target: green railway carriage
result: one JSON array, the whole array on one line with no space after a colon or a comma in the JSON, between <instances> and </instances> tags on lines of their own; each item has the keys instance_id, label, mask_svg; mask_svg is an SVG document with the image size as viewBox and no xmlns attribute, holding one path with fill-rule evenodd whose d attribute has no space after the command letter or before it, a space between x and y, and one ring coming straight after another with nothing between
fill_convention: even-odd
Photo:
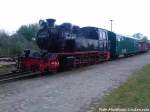
<instances>
[{"instance_id":1,"label":"green railway carriage","mask_svg":"<svg viewBox=\"0 0 150 112\"><path fill-rule=\"evenodd\" d=\"M126 55L124 56L129 55L136 54L138 51L138 40L131 37L119 35L116 35L116 52L118 56L122 55Z\"/></svg>"},{"instance_id":2,"label":"green railway carriage","mask_svg":"<svg viewBox=\"0 0 150 112\"><path fill-rule=\"evenodd\" d=\"M138 43L139 41L137 39L130 37L116 34L112 32L108 32L108 37L110 42L110 46L111 58L116 58L120 56L126 56L136 54L138 51Z\"/></svg>"}]
</instances>

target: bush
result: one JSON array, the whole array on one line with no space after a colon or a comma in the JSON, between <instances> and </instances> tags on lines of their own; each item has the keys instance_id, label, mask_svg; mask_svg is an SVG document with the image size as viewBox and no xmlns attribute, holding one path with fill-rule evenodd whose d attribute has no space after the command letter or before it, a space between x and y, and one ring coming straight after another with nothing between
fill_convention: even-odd
<instances>
[{"instance_id":1,"label":"bush","mask_svg":"<svg viewBox=\"0 0 150 112\"><path fill-rule=\"evenodd\" d=\"M0 31L0 56L16 56L21 54L25 49L38 50L38 46L37 48L35 41L31 40L33 39L28 40L22 35L21 35L17 33L14 34L10 36L4 31Z\"/></svg>"}]
</instances>

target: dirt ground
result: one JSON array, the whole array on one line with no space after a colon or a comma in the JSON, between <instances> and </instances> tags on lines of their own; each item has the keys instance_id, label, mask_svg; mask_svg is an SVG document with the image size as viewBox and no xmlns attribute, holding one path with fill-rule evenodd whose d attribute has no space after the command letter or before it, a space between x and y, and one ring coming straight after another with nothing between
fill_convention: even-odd
<instances>
[{"instance_id":1,"label":"dirt ground","mask_svg":"<svg viewBox=\"0 0 150 112\"><path fill-rule=\"evenodd\" d=\"M119 86L128 79L131 74L140 69L146 64L150 63L150 53L143 54L127 58L115 60L116 61L111 61L96 65L86 67L70 71L58 73L56 74L31 78L28 78L0 85L0 112L85 112L89 110L89 105L93 102L100 99L103 96Z\"/></svg>"}]
</instances>

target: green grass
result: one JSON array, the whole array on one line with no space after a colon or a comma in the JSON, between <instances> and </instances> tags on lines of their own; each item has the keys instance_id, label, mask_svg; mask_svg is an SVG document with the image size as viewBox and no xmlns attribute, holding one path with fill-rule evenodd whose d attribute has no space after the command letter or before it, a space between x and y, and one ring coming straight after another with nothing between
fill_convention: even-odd
<instances>
[{"instance_id":1,"label":"green grass","mask_svg":"<svg viewBox=\"0 0 150 112\"><path fill-rule=\"evenodd\" d=\"M113 91L109 95L105 96L104 97L102 101L97 105L96 106L94 111L92 112L99 112L98 109L101 108L134 108L144 108L149 107L150 109L150 64L145 66L141 69L141 70L132 75L126 82L117 89Z\"/></svg>"}]
</instances>

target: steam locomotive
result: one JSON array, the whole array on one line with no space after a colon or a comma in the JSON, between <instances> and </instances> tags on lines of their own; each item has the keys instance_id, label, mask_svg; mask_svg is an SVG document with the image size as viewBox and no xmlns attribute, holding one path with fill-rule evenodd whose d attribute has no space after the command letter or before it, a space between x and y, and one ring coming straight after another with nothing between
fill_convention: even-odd
<instances>
[{"instance_id":1,"label":"steam locomotive","mask_svg":"<svg viewBox=\"0 0 150 112\"><path fill-rule=\"evenodd\" d=\"M63 24L58 26L54 26L55 19L48 19L47 22L49 24L47 24L43 21L41 22L40 20L40 23L42 27L37 34L37 36L36 40L38 45L40 49L45 50L49 52L55 52L53 53L60 52L65 52L84 51L88 51L103 50L108 48L107 37L108 39L106 32L107 34L107 31L102 29L99 29L95 27L85 27L81 28L78 26L73 26L72 24L68 23L63 23ZM105 40L105 44L104 44L99 42L103 40ZM102 37L100 40L99 36L101 32L102 33ZM102 44L104 45L102 46L101 44Z\"/></svg>"},{"instance_id":2,"label":"steam locomotive","mask_svg":"<svg viewBox=\"0 0 150 112\"><path fill-rule=\"evenodd\" d=\"M36 38L36 42L38 46L41 50L40 52L35 52L31 53L30 50L26 50L23 56L20 57L18 63L19 61L19 69L24 70L37 70L43 72L56 72L62 69L74 68L77 67L89 65L99 63L99 62L117 58L121 56L126 56L133 55L137 54L141 52L147 52L149 49L148 43L144 42L141 42L135 38L121 35L115 33L101 28L93 27L89 26L80 28L79 26L73 25L70 23L64 23L60 25L55 25L55 19L47 19L46 21L42 20L39 21L40 28L37 34Z\"/></svg>"}]
</instances>

